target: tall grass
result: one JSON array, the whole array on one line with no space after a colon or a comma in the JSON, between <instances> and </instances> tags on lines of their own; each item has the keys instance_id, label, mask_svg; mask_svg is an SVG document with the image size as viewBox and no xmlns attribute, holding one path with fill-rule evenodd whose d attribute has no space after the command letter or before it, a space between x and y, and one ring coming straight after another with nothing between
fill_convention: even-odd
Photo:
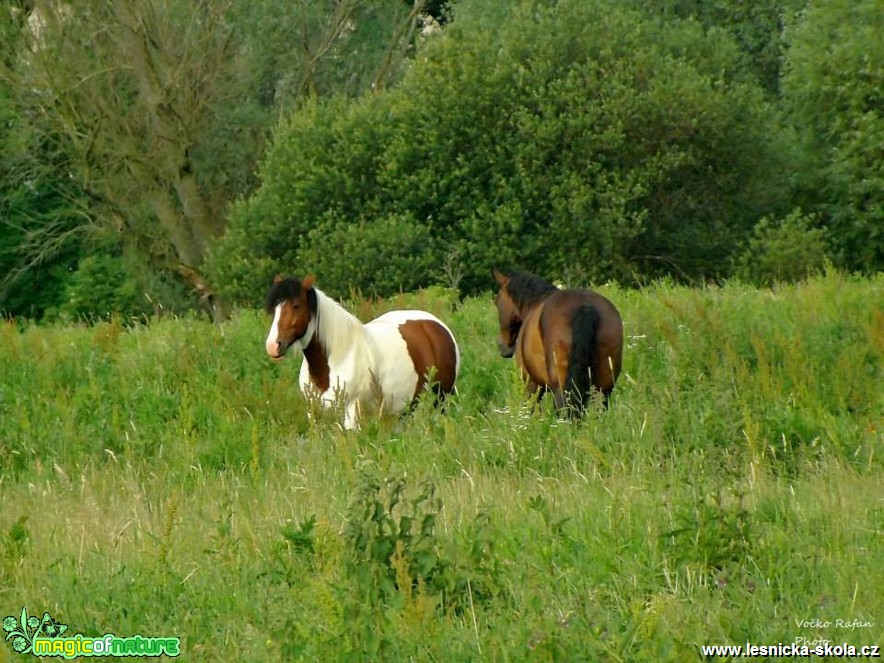
<instances>
[{"instance_id":1,"label":"tall grass","mask_svg":"<svg viewBox=\"0 0 884 663\"><path fill-rule=\"evenodd\" d=\"M333 416L313 410L297 391L297 361L269 363L262 347L269 320L245 310L220 328L191 317L128 327L117 320L89 327L0 325L0 613L46 612L83 635L181 635L186 660L551 660L700 661L699 644L766 644L818 639L862 645L882 642L884 619L882 444L883 279L860 280L832 274L799 285L760 291L737 285L691 289L661 283L640 291L603 288L623 313L627 336L624 370L607 412L593 413L580 423L562 422L548 404L527 408L514 365L496 355L496 317L490 296L457 303L441 292L426 292L381 302L357 301L351 308L365 319L387 308L421 305L447 320L461 343L463 366L458 393L441 412L424 401L406 418L366 422L360 432L343 433ZM830 622L829 627L800 626L812 618Z\"/></svg>"}]
</instances>

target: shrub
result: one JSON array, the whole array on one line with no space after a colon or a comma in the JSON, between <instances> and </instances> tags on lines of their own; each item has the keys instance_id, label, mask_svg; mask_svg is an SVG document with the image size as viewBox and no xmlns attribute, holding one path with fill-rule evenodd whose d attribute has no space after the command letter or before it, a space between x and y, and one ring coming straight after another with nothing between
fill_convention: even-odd
<instances>
[{"instance_id":1,"label":"shrub","mask_svg":"<svg viewBox=\"0 0 884 663\"><path fill-rule=\"evenodd\" d=\"M735 272L738 277L759 285L768 285L783 281L794 282L822 271L826 263L827 245L825 230L813 226L816 219L815 215L805 215L797 208L779 222L764 216L756 225L752 236L737 259Z\"/></svg>"},{"instance_id":2,"label":"shrub","mask_svg":"<svg viewBox=\"0 0 884 663\"><path fill-rule=\"evenodd\" d=\"M474 595L489 598L498 591L498 565L494 557L492 543L487 533L486 514L480 512L468 529L467 551L444 549L435 528L443 508L442 501L435 495L435 484L424 482L415 496L407 497L405 478L389 476L382 481L364 474L349 508L343 533L347 554L346 569L351 581L348 594L357 601L350 608L358 612L381 610L386 606L443 613L462 611Z\"/></svg>"},{"instance_id":3,"label":"shrub","mask_svg":"<svg viewBox=\"0 0 884 663\"><path fill-rule=\"evenodd\" d=\"M358 100L310 104L280 126L261 171L262 185L255 195L235 206L228 231L213 251L208 270L220 291L239 301L254 301L274 271L303 271L309 265L331 270L335 288L356 285L381 295L437 281L442 273L457 274L459 287L468 294L488 289L488 268L500 263L519 264L545 274L584 273L590 280L635 280L644 275L672 274L685 278L724 274L733 251L759 217L776 211L778 158L771 146L772 115L760 87L735 75L738 48L727 35L686 22L669 25L605 1L563 0L550 8L522 1L491 31L486 22L457 18L440 37L429 39L400 84L388 91ZM445 256L462 255L462 270L443 269Z\"/></svg>"},{"instance_id":4,"label":"shrub","mask_svg":"<svg viewBox=\"0 0 884 663\"><path fill-rule=\"evenodd\" d=\"M882 14L880 0L823 0L809 4L802 20L792 32L786 72L783 81L784 105L799 136L805 160L799 172L799 183L805 190L804 208L821 212L821 220L830 231L832 253L838 266L851 270L878 271L884 266L884 204L884 161L881 150L884 138L884 42L881 38Z\"/></svg>"},{"instance_id":5,"label":"shrub","mask_svg":"<svg viewBox=\"0 0 884 663\"><path fill-rule=\"evenodd\" d=\"M84 319L92 321L116 314L126 319L180 311L187 307L188 299L183 287L166 276L158 275L134 255L116 256L99 252L80 259L77 270L65 280L62 301L59 306L47 311L47 318Z\"/></svg>"},{"instance_id":6,"label":"shrub","mask_svg":"<svg viewBox=\"0 0 884 663\"><path fill-rule=\"evenodd\" d=\"M340 219L331 218L317 225L309 231L306 242L299 251L299 271L320 274L322 289L338 297L348 295L353 287L365 294L388 294L403 290L413 290L424 283L438 261L433 240L427 227L417 223L407 214L380 217L373 221L363 220L353 223Z\"/></svg>"}]
</instances>

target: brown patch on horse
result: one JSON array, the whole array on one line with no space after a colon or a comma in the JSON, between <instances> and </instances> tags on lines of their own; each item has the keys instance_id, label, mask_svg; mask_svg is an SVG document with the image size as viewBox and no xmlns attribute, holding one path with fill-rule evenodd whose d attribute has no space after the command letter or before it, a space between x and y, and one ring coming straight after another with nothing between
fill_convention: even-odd
<instances>
[{"instance_id":1,"label":"brown patch on horse","mask_svg":"<svg viewBox=\"0 0 884 663\"><path fill-rule=\"evenodd\" d=\"M425 389L428 375L432 370L436 386L435 390L438 396L453 391L457 369L457 353L454 340L446 328L434 320L418 320L406 321L399 326L400 334L405 342L416 372L419 377L414 396L416 397Z\"/></svg>"},{"instance_id":2,"label":"brown patch on horse","mask_svg":"<svg viewBox=\"0 0 884 663\"><path fill-rule=\"evenodd\" d=\"M553 377L549 374L546 349L543 341L544 337L540 323L542 307L538 307L528 312L515 340L515 358L525 376L537 385L547 385L554 388Z\"/></svg>"},{"instance_id":3,"label":"brown patch on horse","mask_svg":"<svg viewBox=\"0 0 884 663\"><path fill-rule=\"evenodd\" d=\"M499 315L500 329L498 344L501 356L508 358L512 357L515 351L517 341L523 322L519 315L517 306L505 287L508 279L496 270L492 272L501 285L495 299Z\"/></svg>"},{"instance_id":4,"label":"brown patch on horse","mask_svg":"<svg viewBox=\"0 0 884 663\"><path fill-rule=\"evenodd\" d=\"M554 395L559 394L563 389L567 388L569 367L572 363L571 353L574 341L574 333L571 327L560 322L557 318L568 318L568 310L555 310L551 307L547 308L544 301L537 308L537 317L539 333L538 339L541 345L541 352L545 353L546 375L546 384L553 389ZM563 403L557 403L561 407Z\"/></svg>"},{"instance_id":5,"label":"brown patch on horse","mask_svg":"<svg viewBox=\"0 0 884 663\"><path fill-rule=\"evenodd\" d=\"M282 303L278 325L277 329L279 334L284 336L287 343L290 344L301 337L306 333L310 320L309 310L307 310L306 301L299 301L294 303L290 301L287 301Z\"/></svg>"},{"instance_id":6,"label":"brown patch on horse","mask_svg":"<svg viewBox=\"0 0 884 663\"><path fill-rule=\"evenodd\" d=\"M310 380L320 393L323 393L329 389L330 385L330 369L326 350L315 334L314 337L304 350L303 353L308 365Z\"/></svg>"}]
</instances>

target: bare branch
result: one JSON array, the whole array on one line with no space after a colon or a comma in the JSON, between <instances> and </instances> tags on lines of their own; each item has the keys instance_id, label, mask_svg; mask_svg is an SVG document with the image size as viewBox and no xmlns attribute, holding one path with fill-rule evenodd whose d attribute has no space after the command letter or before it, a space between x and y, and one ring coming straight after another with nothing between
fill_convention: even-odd
<instances>
[{"instance_id":1,"label":"bare branch","mask_svg":"<svg viewBox=\"0 0 884 663\"><path fill-rule=\"evenodd\" d=\"M384 81L389 79L395 66L399 64L404 57L417 29L417 20L423 12L425 7L425 0L414 0L412 7L405 19L398 24L391 38L384 58L373 79L372 89L378 90L384 87Z\"/></svg>"}]
</instances>

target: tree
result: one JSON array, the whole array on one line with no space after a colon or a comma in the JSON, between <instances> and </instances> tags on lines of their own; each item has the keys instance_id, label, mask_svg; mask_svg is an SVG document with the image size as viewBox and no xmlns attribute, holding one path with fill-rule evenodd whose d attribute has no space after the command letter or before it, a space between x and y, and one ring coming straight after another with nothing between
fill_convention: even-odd
<instances>
[{"instance_id":1,"label":"tree","mask_svg":"<svg viewBox=\"0 0 884 663\"><path fill-rule=\"evenodd\" d=\"M783 86L784 104L803 149L803 167L798 171L804 209L821 214L838 265L846 269L874 271L884 268L884 110L884 14L879 0L819 0L810 5L791 35Z\"/></svg>"},{"instance_id":2,"label":"tree","mask_svg":"<svg viewBox=\"0 0 884 663\"><path fill-rule=\"evenodd\" d=\"M353 94L371 85L382 87L393 81L413 39L423 8L423 2L344 0L290 2L286 0L204 0L177 3L170 0L34 0L14 53L7 57L0 73L15 95L15 102L44 135L56 137L70 176L84 193L80 212L105 243L109 237L149 257L154 268L177 273L221 316L212 286L202 274L206 251L226 226L226 207L233 198L247 194L254 185L254 166L263 149L266 134L281 113L312 95L343 89Z\"/></svg>"},{"instance_id":3,"label":"tree","mask_svg":"<svg viewBox=\"0 0 884 663\"><path fill-rule=\"evenodd\" d=\"M28 41L15 74L20 94L27 94L38 125L61 138L73 176L88 196L90 220L143 248L162 266L176 271L200 292L210 291L197 271L209 242L223 228L217 203L198 184L191 152L208 117L214 89L221 81L225 61L232 56L230 35L221 15L209 1L183 5L188 11L171 12L162 3L119 0L111 3L97 1L78 3L37 2L29 21Z\"/></svg>"},{"instance_id":4,"label":"tree","mask_svg":"<svg viewBox=\"0 0 884 663\"><path fill-rule=\"evenodd\" d=\"M59 303L65 278L76 263L84 240L84 219L80 211L84 203L82 190L66 176L64 155L58 151L57 141L33 131L27 116L22 115L4 91L0 90L0 181L0 275L0 315L40 317L43 311Z\"/></svg>"},{"instance_id":5,"label":"tree","mask_svg":"<svg viewBox=\"0 0 884 663\"><path fill-rule=\"evenodd\" d=\"M3 84L0 91L0 221L0 315L22 315L38 317L47 309L58 304L62 296L63 282L76 262L83 240L83 191L68 176L65 154L60 150L58 137L38 130L27 108L18 103L11 88ZM10 67L16 60L32 8L32 2L10 2L0 7L0 67Z\"/></svg>"}]
</instances>

